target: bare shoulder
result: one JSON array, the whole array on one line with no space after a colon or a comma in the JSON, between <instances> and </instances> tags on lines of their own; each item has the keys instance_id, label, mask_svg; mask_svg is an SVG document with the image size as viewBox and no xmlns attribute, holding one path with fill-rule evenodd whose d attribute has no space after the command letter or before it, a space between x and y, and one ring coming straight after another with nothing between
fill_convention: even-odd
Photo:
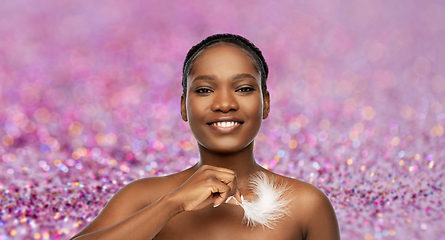
<instances>
[{"instance_id":1,"label":"bare shoulder","mask_svg":"<svg viewBox=\"0 0 445 240\"><path fill-rule=\"evenodd\" d=\"M128 184L121 189L116 194L113 198L124 198L127 200L131 200L135 204L139 203L145 206L151 203L156 201L163 196L169 193L181 185L185 181L182 176L183 172L161 177L156 177L144 178L136 180Z\"/></svg>"},{"instance_id":2,"label":"bare shoulder","mask_svg":"<svg viewBox=\"0 0 445 240\"><path fill-rule=\"evenodd\" d=\"M327 197L323 191L317 187L309 183L299 180L277 174L272 172L268 172L268 176L274 179L288 189L287 193L288 193L289 197L293 199L294 204L307 207L306 205L320 204L324 204L328 203L330 206L330 203Z\"/></svg>"},{"instance_id":3,"label":"bare shoulder","mask_svg":"<svg viewBox=\"0 0 445 240\"><path fill-rule=\"evenodd\" d=\"M190 177L191 173L190 169L177 173L170 175L159 177L153 177L140 179L132 182L128 184L118 191L113 197L107 205L111 204L116 205L126 205L127 207L131 207L130 211L136 211L156 201L160 198L168 194L177 188L181 185Z\"/></svg>"},{"instance_id":4,"label":"bare shoulder","mask_svg":"<svg viewBox=\"0 0 445 240\"><path fill-rule=\"evenodd\" d=\"M293 179L288 177L280 176L283 180L290 189L290 195L294 200L295 204L299 206L303 206L307 209L311 209L311 206L318 207L321 205L325 205L332 206L328 198L324 192L319 188L309 183L299 180Z\"/></svg>"},{"instance_id":5,"label":"bare shoulder","mask_svg":"<svg viewBox=\"0 0 445 240\"><path fill-rule=\"evenodd\" d=\"M324 192L317 187L309 183L283 176L273 173L272 176L288 188L288 197L290 198L291 202L289 206L290 218L294 225L300 228L304 239L340 239L338 224L335 212L330 201Z\"/></svg>"},{"instance_id":6,"label":"bare shoulder","mask_svg":"<svg viewBox=\"0 0 445 240\"><path fill-rule=\"evenodd\" d=\"M184 182L189 174L190 170L189 169L182 172L162 177L157 177L145 178L133 181L122 188L113 196L95 219L77 235L81 235L108 227L122 220L153 203L174 190Z\"/></svg>"}]
</instances>

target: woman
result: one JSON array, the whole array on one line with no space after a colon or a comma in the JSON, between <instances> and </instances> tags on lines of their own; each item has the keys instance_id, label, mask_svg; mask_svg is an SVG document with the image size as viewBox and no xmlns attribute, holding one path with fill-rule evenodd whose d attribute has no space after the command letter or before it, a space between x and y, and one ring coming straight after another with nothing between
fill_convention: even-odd
<instances>
[{"instance_id":1,"label":"woman","mask_svg":"<svg viewBox=\"0 0 445 240\"><path fill-rule=\"evenodd\" d=\"M141 179L128 184L115 194L102 211L90 224L73 238L77 240L86 239L258 239L340 239L335 213L326 195L317 188L307 183L278 175L263 168L254 161L254 139L258 132L262 122L269 115L270 96L266 86L268 69L260 50L242 36L228 34L219 34L208 37L190 50L184 63L183 74L183 86L184 92L181 98L181 115L183 120L189 122L190 128L198 143L200 159L196 165L179 173L163 177ZM288 187L284 196L289 203L286 207L287 214L274 223L272 228L247 226L243 221L244 213L243 207L237 204L258 198L249 186L249 177L263 173L267 178Z\"/></svg>"}]
</instances>

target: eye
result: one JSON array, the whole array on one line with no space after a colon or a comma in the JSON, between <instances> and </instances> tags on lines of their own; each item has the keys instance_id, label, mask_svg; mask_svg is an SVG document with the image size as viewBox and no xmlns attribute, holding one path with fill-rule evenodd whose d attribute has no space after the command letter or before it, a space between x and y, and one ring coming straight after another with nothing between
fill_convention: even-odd
<instances>
[{"instance_id":1,"label":"eye","mask_svg":"<svg viewBox=\"0 0 445 240\"><path fill-rule=\"evenodd\" d=\"M197 93L201 93L202 94L209 93L212 91L210 89L206 88L199 88L194 91Z\"/></svg>"},{"instance_id":2,"label":"eye","mask_svg":"<svg viewBox=\"0 0 445 240\"><path fill-rule=\"evenodd\" d=\"M250 87L243 87L237 90L239 92L250 92L256 90L254 88Z\"/></svg>"}]
</instances>

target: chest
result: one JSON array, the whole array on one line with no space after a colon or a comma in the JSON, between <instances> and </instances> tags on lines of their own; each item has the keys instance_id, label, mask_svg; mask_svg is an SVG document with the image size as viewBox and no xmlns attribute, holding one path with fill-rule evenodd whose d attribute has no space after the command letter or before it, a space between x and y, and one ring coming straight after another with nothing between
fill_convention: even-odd
<instances>
[{"instance_id":1,"label":"chest","mask_svg":"<svg viewBox=\"0 0 445 240\"><path fill-rule=\"evenodd\" d=\"M158 234L154 240L175 239L181 239L185 240L190 239L197 240L201 239L222 240L232 239L236 240L259 239L289 240L302 239L300 229L291 226L291 217L282 218L280 222L275 225L274 229L263 228L262 226L252 227L247 225L242 221L243 217L243 212L242 207L224 204L216 208L208 207L197 211L185 212L179 214L170 220Z\"/></svg>"}]
</instances>

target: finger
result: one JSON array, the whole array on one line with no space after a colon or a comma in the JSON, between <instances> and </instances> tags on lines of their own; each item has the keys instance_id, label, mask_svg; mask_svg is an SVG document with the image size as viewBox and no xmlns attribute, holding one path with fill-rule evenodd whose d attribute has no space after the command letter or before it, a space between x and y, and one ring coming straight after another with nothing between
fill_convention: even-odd
<instances>
[{"instance_id":1,"label":"finger","mask_svg":"<svg viewBox=\"0 0 445 240\"><path fill-rule=\"evenodd\" d=\"M225 203L228 204L235 205L239 205L239 203L236 199L234 195L231 196L227 199Z\"/></svg>"},{"instance_id":2,"label":"finger","mask_svg":"<svg viewBox=\"0 0 445 240\"><path fill-rule=\"evenodd\" d=\"M232 189L235 189L236 187L236 176L230 173L225 172L221 172L213 171L214 172L208 172L214 176L214 178L223 183L227 185ZM232 195L234 192L233 190L233 192Z\"/></svg>"},{"instance_id":3,"label":"finger","mask_svg":"<svg viewBox=\"0 0 445 240\"><path fill-rule=\"evenodd\" d=\"M234 174L236 173L232 170L226 168L218 167L208 165L204 165L199 169L208 170L212 170L220 172L224 172Z\"/></svg>"},{"instance_id":4,"label":"finger","mask_svg":"<svg viewBox=\"0 0 445 240\"><path fill-rule=\"evenodd\" d=\"M236 176L229 174L224 174L226 173L220 174L222 173L217 173L215 176L216 179L224 183L230 187L229 196L229 197L232 196L235 198L233 202L233 204L236 204L238 202L242 202L242 195L237 184ZM231 199L227 200L225 201L231 201L229 200Z\"/></svg>"},{"instance_id":5,"label":"finger","mask_svg":"<svg viewBox=\"0 0 445 240\"><path fill-rule=\"evenodd\" d=\"M222 184L217 184L220 186L215 186L213 190L211 191L214 193L220 193L218 194L214 194L215 198L213 204L215 208L224 202L225 202L230 195L229 194L230 189L227 185L220 183Z\"/></svg>"}]
</instances>

